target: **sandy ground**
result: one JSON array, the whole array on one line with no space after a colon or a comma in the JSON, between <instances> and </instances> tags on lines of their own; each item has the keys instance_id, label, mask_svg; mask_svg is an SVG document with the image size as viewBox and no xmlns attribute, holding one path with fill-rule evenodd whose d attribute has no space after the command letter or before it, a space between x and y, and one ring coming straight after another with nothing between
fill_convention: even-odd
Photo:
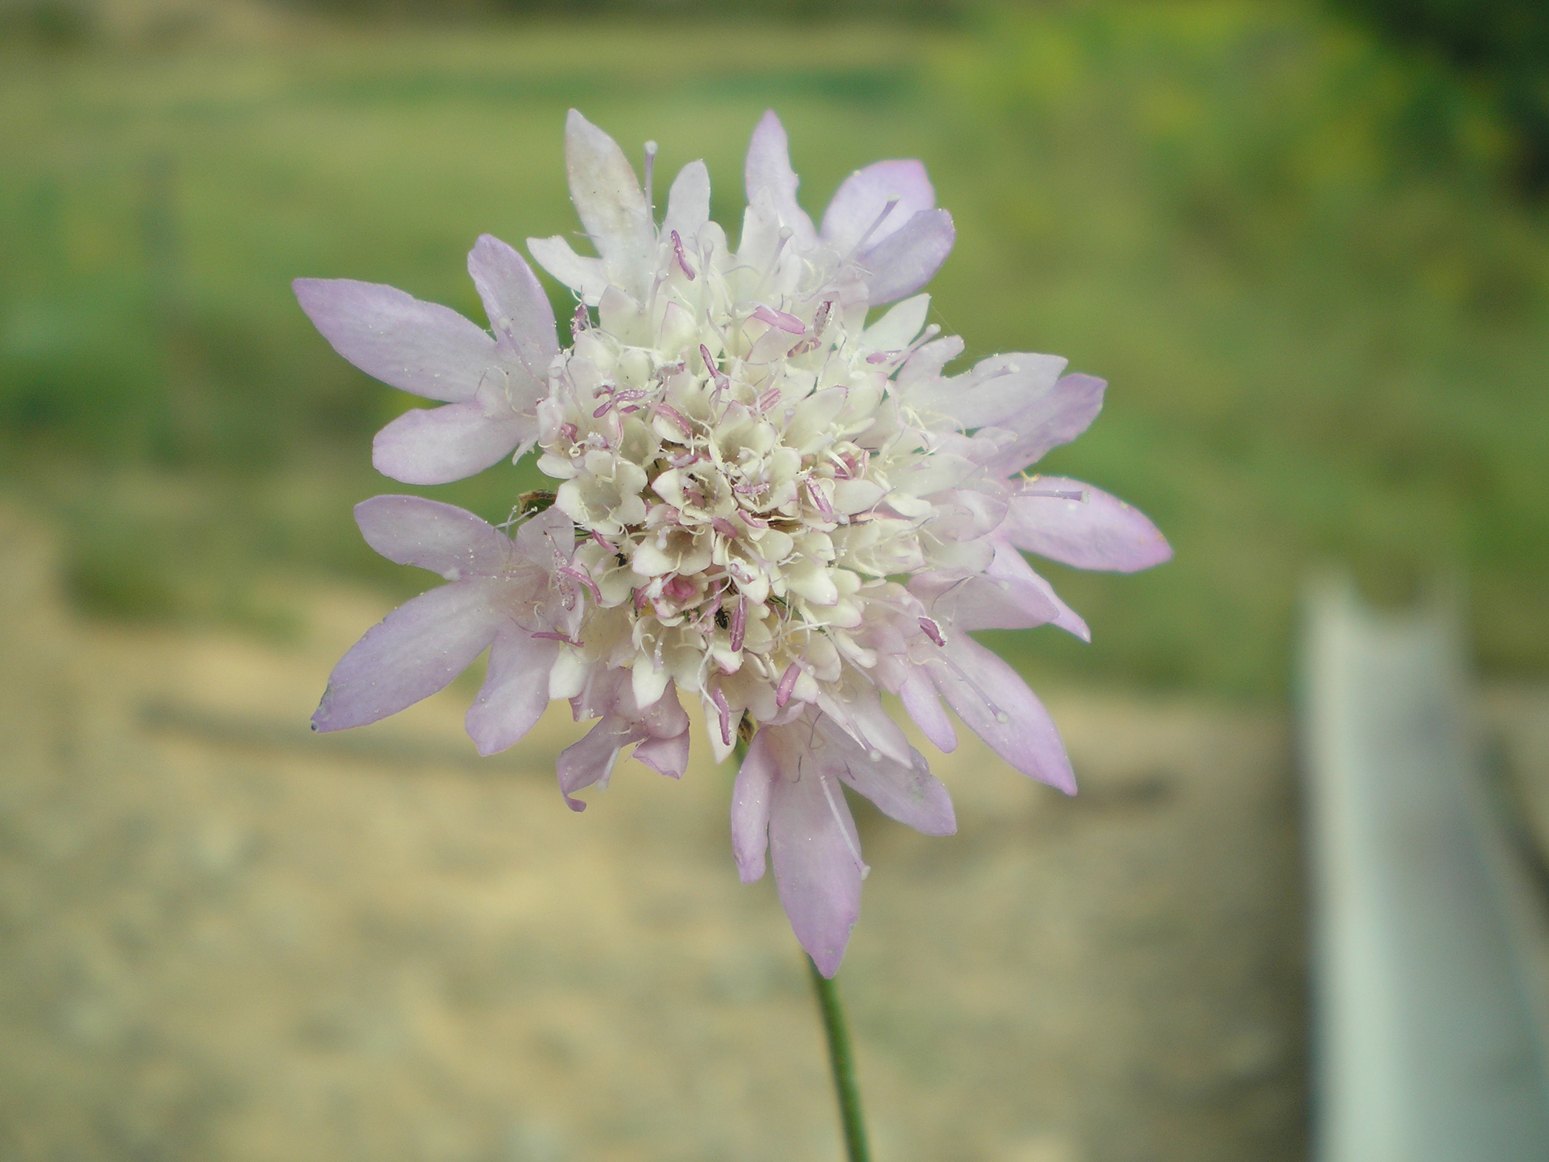
<instances>
[{"instance_id":1,"label":"sandy ground","mask_svg":"<svg viewBox=\"0 0 1549 1162\"><path fill-rule=\"evenodd\" d=\"M802 965L769 884L739 885L726 839L727 775L701 765L676 784L628 761L582 816L566 810L552 780L552 759L578 729L555 712L513 753L481 762L460 730L467 690L456 688L392 722L341 737L315 738L305 726L331 662L386 606L376 593L329 590L305 597L301 638L283 646L228 634L103 626L77 620L61 602L53 547L44 531L0 506L0 649L7 684L0 715L0 1157L9 1160L649 1160L838 1158L832 1101ZM1305 936L1297 793L1284 718L1203 704L1049 692L1085 788L1073 801L1026 781L973 745L935 763L957 799L960 835L932 841L872 815L861 821L872 877L843 975L878 1158L1091 1162L1289 1160L1306 1156Z\"/></svg>"}]
</instances>

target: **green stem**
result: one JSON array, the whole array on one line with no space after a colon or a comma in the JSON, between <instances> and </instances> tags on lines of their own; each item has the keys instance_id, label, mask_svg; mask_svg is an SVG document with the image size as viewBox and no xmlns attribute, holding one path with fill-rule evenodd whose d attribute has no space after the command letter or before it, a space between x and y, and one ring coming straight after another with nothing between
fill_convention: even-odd
<instances>
[{"instance_id":1,"label":"green stem","mask_svg":"<svg viewBox=\"0 0 1549 1162\"><path fill-rule=\"evenodd\" d=\"M809 956L805 955L819 1006L821 1019L825 1033L847 1153L848 1162L870 1162L871 1157L866 1136L852 1049L835 981L823 975ZM746 756L750 735L739 734L734 746L734 757L738 767Z\"/></svg>"},{"instance_id":2,"label":"green stem","mask_svg":"<svg viewBox=\"0 0 1549 1162\"><path fill-rule=\"evenodd\" d=\"M830 1060L849 1162L869 1162L870 1154L866 1136L851 1046L835 981L823 975L808 956L808 965L817 997L828 1046Z\"/></svg>"}]
</instances>

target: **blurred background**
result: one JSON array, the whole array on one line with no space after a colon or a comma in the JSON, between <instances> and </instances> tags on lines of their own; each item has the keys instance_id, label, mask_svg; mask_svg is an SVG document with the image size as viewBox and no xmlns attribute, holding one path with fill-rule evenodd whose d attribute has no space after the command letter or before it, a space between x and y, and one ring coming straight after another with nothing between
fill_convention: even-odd
<instances>
[{"instance_id":1,"label":"blurred background","mask_svg":"<svg viewBox=\"0 0 1549 1162\"><path fill-rule=\"evenodd\" d=\"M351 369L313 332L288 290L296 275L384 281L479 318L463 255L482 231L510 240L575 231L561 156L564 110L575 105L631 151L660 142L659 175L703 156L722 222L740 212L742 152L761 112L780 112L811 212L852 168L882 157L922 157L958 226L958 247L933 285L933 319L980 355L1051 350L1111 382L1105 415L1047 465L1133 500L1171 539L1177 559L1139 577L1050 573L1096 634L1090 647L1041 631L996 642L1047 692L1091 793L1066 804L961 751L962 836L934 844L865 824L875 875L847 969L882 1156L1086 1161L1306 1156L1306 940L1290 707L1302 584L1330 562L1350 568L1369 600L1403 605L1441 581L1466 594L1466 637L1505 750L1538 756L1522 738L1549 706L1549 500L1549 14L1533 0L1063 2L339 0L0 0L0 557L5 567L6 772L0 811L0 1155L9 1158L837 1158L817 1037L772 892L737 886L724 839L724 786L706 769L667 789L633 769L581 820L564 811L547 772L574 729L557 717L533 746L480 766L457 732L466 687L356 741L306 738L303 725L338 651L420 583L361 545L349 508L387 486L369 467L370 435L412 401ZM491 473L433 494L502 517L523 481Z\"/></svg>"}]
</instances>

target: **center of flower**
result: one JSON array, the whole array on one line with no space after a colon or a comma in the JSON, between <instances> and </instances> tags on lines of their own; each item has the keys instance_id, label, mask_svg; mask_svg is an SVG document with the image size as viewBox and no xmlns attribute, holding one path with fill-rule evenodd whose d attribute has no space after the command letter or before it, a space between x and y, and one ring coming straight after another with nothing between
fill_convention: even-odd
<instances>
[{"instance_id":1,"label":"center of flower","mask_svg":"<svg viewBox=\"0 0 1549 1162\"><path fill-rule=\"evenodd\" d=\"M719 707L726 744L743 709L765 720L795 697L810 702L819 686L839 681L841 661L865 654L846 633L861 624L864 601L889 587L887 576L919 568L923 559L918 514L892 479L914 469L924 452L919 432L905 422L888 385L904 352L875 352L830 299L811 295L801 307L708 303L678 292L641 311L601 307L598 321L578 315L575 342L551 373L551 392L540 409L541 470L559 481L554 504L576 523L581 539L568 573L587 607L577 646L588 661L631 669L637 701L649 705L673 682ZM686 292L702 292L684 273L693 268L674 246L670 273Z\"/></svg>"}]
</instances>

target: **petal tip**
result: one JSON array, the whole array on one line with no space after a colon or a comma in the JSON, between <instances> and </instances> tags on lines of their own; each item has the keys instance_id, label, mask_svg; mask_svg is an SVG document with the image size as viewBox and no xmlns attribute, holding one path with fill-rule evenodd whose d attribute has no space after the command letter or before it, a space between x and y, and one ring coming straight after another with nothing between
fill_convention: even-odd
<instances>
[{"instance_id":1,"label":"petal tip","mask_svg":"<svg viewBox=\"0 0 1549 1162\"><path fill-rule=\"evenodd\" d=\"M832 979L840 969L849 941L849 931L838 945L821 948L803 947L813 964L825 979Z\"/></svg>"}]
</instances>

